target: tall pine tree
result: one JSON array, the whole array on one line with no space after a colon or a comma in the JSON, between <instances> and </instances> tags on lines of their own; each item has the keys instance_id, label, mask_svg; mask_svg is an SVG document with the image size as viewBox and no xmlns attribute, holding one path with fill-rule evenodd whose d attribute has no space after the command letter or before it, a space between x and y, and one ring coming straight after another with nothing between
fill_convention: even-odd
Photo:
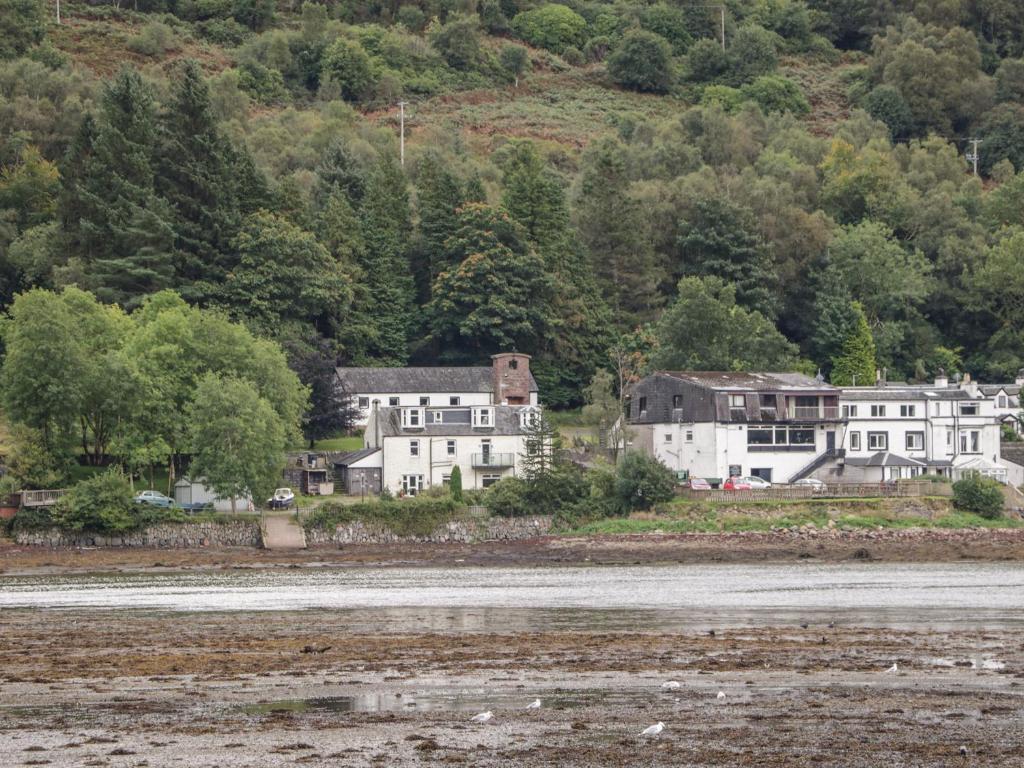
<instances>
[{"instance_id":1,"label":"tall pine tree","mask_svg":"<svg viewBox=\"0 0 1024 768\"><path fill-rule=\"evenodd\" d=\"M436 153L428 152L419 164L417 176L417 210L419 217L420 251L416 274L420 297L424 302L429 300L429 288L441 271L450 266L445 259L445 242L455 231L458 225L458 210L464 201L462 186L457 177L448 170Z\"/></svg>"},{"instance_id":2,"label":"tall pine tree","mask_svg":"<svg viewBox=\"0 0 1024 768\"><path fill-rule=\"evenodd\" d=\"M859 302L853 302L852 307L856 317L855 322L843 343L841 352L832 362L831 383L838 386L870 386L874 384L876 375L876 347L863 308Z\"/></svg>"}]
</instances>

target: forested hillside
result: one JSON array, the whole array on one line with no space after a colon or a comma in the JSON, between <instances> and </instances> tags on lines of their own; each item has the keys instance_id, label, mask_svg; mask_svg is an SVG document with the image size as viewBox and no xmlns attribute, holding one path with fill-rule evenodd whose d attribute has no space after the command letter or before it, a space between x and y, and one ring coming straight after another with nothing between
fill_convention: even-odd
<instances>
[{"instance_id":1,"label":"forested hillside","mask_svg":"<svg viewBox=\"0 0 1024 768\"><path fill-rule=\"evenodd\" d=\"M531 352L544 399L556 406L576 405L597 368L801 369L846 379L856 350L862 371L874 361L894 378L924 379L938 368L1000 380L1024 365L1024 176L1024 29L1024 6L1014 0L727 0L722 7L680 0L546 3L541 0L468 0L281 2L270 0L127 0L117 3L61 3L59 25L55 0L0 0L0 303L32 287L77 286L130 311L161 290L172 289L193 305L221 310L259 335L280 341L307 385L334 364L478 363L500 349ZM399 149L399 101L406 102L404 165ZM978 177L966 160L978 138Z\"/></svg>"}]
</instances>

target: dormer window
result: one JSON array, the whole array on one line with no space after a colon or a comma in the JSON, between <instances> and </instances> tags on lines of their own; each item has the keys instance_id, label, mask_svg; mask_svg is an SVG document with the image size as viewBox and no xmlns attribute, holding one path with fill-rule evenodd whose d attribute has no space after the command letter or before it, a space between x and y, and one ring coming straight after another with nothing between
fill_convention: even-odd
<instances>
[{"instance_id":1,"label":"dormer window","mask_svg":"<svg viewBox=\"0 0 1024 768\"><path fill-rule=\"evenodd\" d=\"M421 429L424 425L424 408L402 408L402 427L408 429Z\"/></svg>"},{"instance_id":2,"label":"dormer window","mask_svg":"<svg viewBox=\"0 0 1024 768\"><path fill-rule=\"evenodd\" d=\"M520 411L520 422L523 429L534 427L539 423L541 416L541 412L539 408L525 408Z\"/></svg>"},{"instance_id":3,"label":"dormer window","mask_svg":"<svg viewBox=\"0 0 1024 768\"><path fill-rule=\"evenodd\" d=\"M443 412L438 410L439 411L433 411L433 423L443 423Z\"/></svg>"},{"instance_id":4,"label":"dormer window","mask_svg":"<svg viewBox=\"0 0 1024 768\"><path fill-rule=\"evenodd\" d=\"M492 428L494 425L494 412L492 407L477 407L472 409L472 424L473 428Z\"/></svg>"}]
</instances>

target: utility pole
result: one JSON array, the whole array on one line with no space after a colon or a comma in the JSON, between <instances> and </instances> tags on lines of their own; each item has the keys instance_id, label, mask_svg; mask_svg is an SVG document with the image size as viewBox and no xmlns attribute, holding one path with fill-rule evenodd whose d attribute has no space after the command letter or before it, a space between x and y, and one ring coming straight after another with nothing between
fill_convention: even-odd
<instances>
[{"instance_id":1,"label":"utility pole","mask_svg":"<svg viewBox=\"0 0 1024 768\"><path fill-rule=\"evenodd\" d=\"M56 0L56 22L59 26L61 23L61 9L60 0Z\"/></svg>"},{"instance_id":2,"label":"utility pole","mask_svg":"<svg viewBox=\"0 0 1024 768\"><path fill-rule=\"evenodd\" d=\"M724 53L726 49L725 28L725 5L719 6L720 14L720 24L721 46Z\"/></svg>"},{"instance_id":3,"label":"utility pole","mask_svg":"<svg viewBox=\"0 0 1024 768\"><path fill-rule=\"evenodd\" d=\"M972 151L966 154L966 158L968 161L973 163L973 175L978 177L978 165L980 157L978 146L982 141L978 139L971 139L970 141L973 146Z\"/></svg>"},{"instance_id":4,"label":"utility pole","mask_svg":"<svg viewBox=\"0 0 1024 768\"><path fill-rule=\"evenodd\" d=\"M400 164L404 167L405 144L404 127L404 121L405 123L404 115L406 102L400 101L398 104L400 108Z\"/></svg>"}]
</instances>

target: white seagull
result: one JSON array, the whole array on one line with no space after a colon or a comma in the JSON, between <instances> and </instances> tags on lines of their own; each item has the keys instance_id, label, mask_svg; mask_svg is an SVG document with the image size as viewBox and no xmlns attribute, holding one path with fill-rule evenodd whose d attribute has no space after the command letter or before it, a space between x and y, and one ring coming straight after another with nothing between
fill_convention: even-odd
<instances>
[{"instance_id":1,"label":"white seagull","mask_svg":"<svg viewBox=\"0 0 1024 768\"><path fill-rule=\"evenodd\" d=\"M664 722L659 722L645 729L639 734L641 737L650 736L658 736L665 728Z\"/></svg>"},{"instance_id":2,"label":"white seagull","mask_svg":"<svg viewBox=\"0 0 1024 768\"><path fill-rule=\"evenodd\" d=\"M894 673L898 672L898 667L897 663L893 663L893 664L887 671L890 673Z\"/></svg>"},{"instance_id":3,"label":"white seagull","mask_svg":"<svg viewBox=\"0 0 1024 768\"><path fill-rule=\"evenodd\" d=\"M719 700L724 700L726 699L726 695L723 691L719 691L717 694L716 698Z\"/></svg>"},{"instance_id":4,"label":"white seagull","mask_svg":"<svg viewBox=\"0 0 1024 768\"><path fill-rule=\"evenodd\" d=\"M681 686L680 682L673 680L665 682L660 687L664 690L678 690Z\"/></svg>"},{"instance_id":5,"label":"white seagull","mask_svg":"<svg viewBox=\"0 0 1024 768\"><path fill-rule=\"evenodd\" d=\"M493 715L492 711L488 711L478 714L471 718L471 722L485 723L492 719Z\"/></svg>"},{"instance_id":6,"label":"white seagull","mask_svg":"<svg viewBox=\"0 0 1024 768\"><path fill-rule=\"evenodd\" d=\"M541 708L541 699L536 699L525 707L529 710Z\"/></svg>"}]
</instances>

